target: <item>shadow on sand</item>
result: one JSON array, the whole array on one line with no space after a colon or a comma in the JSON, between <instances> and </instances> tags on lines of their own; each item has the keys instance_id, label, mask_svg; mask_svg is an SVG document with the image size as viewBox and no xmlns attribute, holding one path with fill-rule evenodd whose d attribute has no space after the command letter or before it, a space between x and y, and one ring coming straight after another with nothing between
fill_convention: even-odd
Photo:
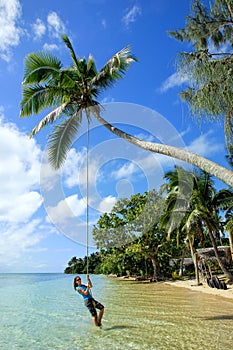
<instances>
[{"instance_id":1,"label":"shadow on sand","mask_svg":"<svg viewBox=\"0 0 233 350\"><path fill-rule=\"evenodd\" d=\"M114 325L112 326L108 327L104 327L102 328L106 331L116 330L123 329L135 328L134 326L124 325Z\"/></svg>"},{"instance_id":2,"label":"shadow on sand","mask_svg":"<svg viewBox=\"0 0 233 350\"><path fill-rule=\"evenodd\" d=\"M209 320L233 320L233 315L220 315L216 316L205 317L202 319Z\"/></svg>"}]
</instances>

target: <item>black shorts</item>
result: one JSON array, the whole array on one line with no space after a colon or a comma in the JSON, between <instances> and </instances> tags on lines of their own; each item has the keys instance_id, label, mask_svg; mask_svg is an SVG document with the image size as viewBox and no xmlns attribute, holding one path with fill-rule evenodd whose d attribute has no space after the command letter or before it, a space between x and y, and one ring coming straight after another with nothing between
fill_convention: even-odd
<instances>
[{"instance_id":1,"label":"black shorts","mask_svg":"<svg viewBox=\"0 0 233 350\"><path fill-rule=\"evenodd\" d=\"M93 298L91 298L85 301L85 305L88 309L93 317L94 317L98 314L97 313L96 309L99 309L100 310L104 308L104 307L101 303L97 301Z\"/></svg>"}]
</instances>

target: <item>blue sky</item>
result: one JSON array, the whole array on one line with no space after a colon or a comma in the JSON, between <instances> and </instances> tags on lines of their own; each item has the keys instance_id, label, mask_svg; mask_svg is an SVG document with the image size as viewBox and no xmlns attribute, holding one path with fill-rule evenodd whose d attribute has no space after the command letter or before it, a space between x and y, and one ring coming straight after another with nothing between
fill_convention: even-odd
<instances>
[{"instance_id":1,"label":"blue sky","mask_svg":"<svg viewBox=\"0 0 233 350\"><path fill-rule=\"evenodd\" d=\"M190 9L190 1L158 0L69 0L65 2L60 0L38 1L0 0L0 82L1 86L0 103L0 197L0 272L62 272L73 256L82 257L86 254L85 239L85 219L86 197L85 187L86 127L85 121L61 171L55 173L46 162L46 143L50 128L45 129L33 139L29 139L29 133L43 115L19 119L22 80L24 71L23 60L28 53L44 50L49 51L60 58L65 66L70 64L69 53L60 38L65 32L70 38L78 56L88 56L90 52L94 56L98 68L102 67L113 54L129 44L139 61L131 66L125 78L101 96L101 102L105 107L103 115L109 122L116 123L124 130L146 140L167 143L186 148L226 167L224 140L222 126L205 122L198 124L178 97L178 93L186 85L176 73L175 62L180 51L190 50L189 46L180 43L169 37L166 31L184 27L185 19ZM95 121L91 122L90 137L89 181L90 229L103 212L109 211L118 198L154 188L158 188L166 171L179 163L171 159L146 152L128 144L112 135ZM90 236L90 252L96 251ZM225 187L218 180L216 186Z\"/></svg>"}]
</instances>

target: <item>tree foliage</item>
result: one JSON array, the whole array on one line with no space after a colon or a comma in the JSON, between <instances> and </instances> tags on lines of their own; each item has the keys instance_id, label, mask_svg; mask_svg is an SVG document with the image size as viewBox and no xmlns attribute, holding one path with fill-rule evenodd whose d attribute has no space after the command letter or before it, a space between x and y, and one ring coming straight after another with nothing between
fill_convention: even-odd
<instances>
[{"instance_id":1,"label":"tree foliage","mask_svg":"<svg viewBox=\"0 0 233 350\"><path fill-rule=\"evenodd\" d=\"M47 125L55 123L55 126L48 140L48 158L52 166L56 169L60 168L66 159L67 153L71 146L82 122L83 112L90 121L91 110L98 114L100 113L100 105L97 99L106 89L114 85L118 80L123 78L131 63L137 60L132 53L129 46L125 47L108 60L106 64L98 71L93 56L89 54L88 59L78 57L75 52L69 38L65 35L61 38L69 50L72 61L70 66L63 68L62 62L55 56L48 52L31 53L26 56L24 63L24 77L22 85L21 117L39 113L44 110L53 109L31 130L31 137L37 133Z\"/></svg>"},{"instance_id":2,"label":"tree foliage","mask_svg":"<svg viewBox=\"0 0 233 350\"><path fill-rule=\"evenodd\" d=\"M119 259L119 255L126 254L128 261L132 254L143 257L150 260L153 267L153 275L154 279L158 279L167 272L169 264L169 259L174 251L174 242L168 241L164 230L159 227L158 223L162 213L164 201L160 194L154 190L145 193L132 195L129 199L124 198L117 201L110 213L106 213L101 216L93 229L93 237L96 242L98 248L110 249L117 253L108 260L112 262ZM125 253L122 253L122 248Z\"/></svg>"},{"instance_id":3,"label":"tree foliage","mask_svg":"<svg viewBox=\"0 0 233 350\"><path fill-rule=\"evenodd\" d=\"M180 93L181 96L189 105L193 113L200 118L204 116L209 119L224 120L226 145L231 159L231 154L233 154L233 105L232 107L233 95L232 85L233 77L233 0L216 0L208 2L209 7L206 7L204 1L198 0L194 0L192 3L191 15L187 16L185 28L175 31L169 31L170 35L182 42L187 41L193 45L193 50L190 52L181 52L178 67L180 74L188 78L188 88Z\"/></svg>"}]
</instances>

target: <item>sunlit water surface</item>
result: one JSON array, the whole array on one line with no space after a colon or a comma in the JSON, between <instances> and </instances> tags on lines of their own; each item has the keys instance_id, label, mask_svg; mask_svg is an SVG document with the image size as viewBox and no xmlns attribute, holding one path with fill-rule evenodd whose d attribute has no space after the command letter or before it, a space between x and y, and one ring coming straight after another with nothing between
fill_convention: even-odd
<instances>
[{"instance_id":1,"label":"sunlit water surface","mask_svg":"<svg viewBox=\"0 0 233 350\"><path fill-rule=\"evenodd\" d=\"M0 350L27 349L36 350L57 349L72 350L79 349L108 350L143 349L180 350L184 349L227 350L233 349L233 300L221 298L167 285L161 283L157 284L139 283L108 278L104 276L92 276L94 297L105 305L105 312L102 328L93 326L91 317L83 303L82 298L72 290L73 276L60 274L0 274L0 310L1 314L0 323Z\"/></svg>"}]
</instances>

